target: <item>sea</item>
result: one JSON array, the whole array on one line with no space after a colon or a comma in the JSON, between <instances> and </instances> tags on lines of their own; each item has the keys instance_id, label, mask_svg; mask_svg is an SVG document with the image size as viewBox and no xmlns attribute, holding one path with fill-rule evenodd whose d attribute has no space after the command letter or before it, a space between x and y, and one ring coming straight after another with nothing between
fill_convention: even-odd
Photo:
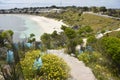
<instances>
[{"instance_id":1,"label":"sea","mask_svg":"<svg viewBox=\"0 0 120 80\"><path fill-rule=\"evenodd\" d=\"M31 33L35 34L35 37L37 41L40 41L40 37L43 33L42 30L38 24L34 21L29 18L27 17L29 16L22 15L8 14L0 14L0 30L12 30L14 32L13 39L14 42L20 42L26 40L27 40Z\"/></svg>"}]
</instances>

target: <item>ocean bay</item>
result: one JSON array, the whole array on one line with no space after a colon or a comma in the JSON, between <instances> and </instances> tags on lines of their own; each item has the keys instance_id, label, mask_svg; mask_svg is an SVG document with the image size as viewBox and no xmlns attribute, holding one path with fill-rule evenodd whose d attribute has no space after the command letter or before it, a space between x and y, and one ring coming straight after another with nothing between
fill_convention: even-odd
<instances>
[{"instance_id":1,"label":"ocean bay","mask_svg":"<svg viewBox=\"0 0 120 80\"><path fill-rule=\"evenodd\" d=\"M15 42L19 42L19 41L29 37L29 34L33 33L37 36L35 37L40 37L41 33L42 30L40 30L40 26L34 21L29 19L28 16L22 15L7 14L1 14L0 17L0 30L10 30L14 31L13 39Z\"/></svg>"}]
</instances>

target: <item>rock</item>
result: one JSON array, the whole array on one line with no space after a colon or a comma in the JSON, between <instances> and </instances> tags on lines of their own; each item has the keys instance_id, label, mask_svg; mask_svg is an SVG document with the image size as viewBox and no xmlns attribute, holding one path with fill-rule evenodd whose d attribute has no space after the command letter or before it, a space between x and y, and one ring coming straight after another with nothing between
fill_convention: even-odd
<instances>
[{"instance_id":1,"label":"rock","mask_svg":"<svg viewBox=\"0 0 120 80\"><path fill-rule=\"evenodd\" d=\"M71 53L71 56L75 57L75 54Z\"/></svg>"},{"instance_id":2,"label":"rock","mask_svg":"<svg viewBox=\"0 0 120 80\"><path fill-rule=\"evenodd\" d=\"M3 76L1 74L0 76L0 80L5 80Z\"/></svg>"},{"instance_id":3,"label":"rock","mask_svg":"<svg viewBox=\"0 0 120 80\"><path fill-rule=\"evenodd\" d=\"M5 59L6 58L7 48L3 47L1 48L0 49L0 59Z\"/></svg>"}]
</instances>

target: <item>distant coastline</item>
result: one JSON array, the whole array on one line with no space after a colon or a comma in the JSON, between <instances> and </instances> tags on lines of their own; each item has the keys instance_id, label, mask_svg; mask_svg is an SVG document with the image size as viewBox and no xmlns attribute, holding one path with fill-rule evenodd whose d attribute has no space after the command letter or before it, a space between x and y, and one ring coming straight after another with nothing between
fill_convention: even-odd
<instances>
[{"instance_id":1,"label":"distant coastline","mask_svg":"<svg viewBox=\"0 0 120 80\"><path fill-rule=\"evenodd\" d=\"M88 6L86 7L96 6L101 7L99 6L104 6L108 8L120 8L120 5L119 0L108 0L110 1L106 0L84 0L86 1L82 0L55 0L51 1L47 0L33 0L35 1L29 0L25 0L17 1L19 0L14 0L14 2L11 0L9 0L9 4L8 1L4 0L2 0L0 3L2 3L0 4L5 6L1 6L0 7L2 9L8 9L17 7L18 8L29 7L27 6L32 7L49 7L53 5L60 6L61 7L65 6L65 7L69 6L73 6L73 5L78 7L81 6L81 7Z\"/></svg>"}]
</instances>

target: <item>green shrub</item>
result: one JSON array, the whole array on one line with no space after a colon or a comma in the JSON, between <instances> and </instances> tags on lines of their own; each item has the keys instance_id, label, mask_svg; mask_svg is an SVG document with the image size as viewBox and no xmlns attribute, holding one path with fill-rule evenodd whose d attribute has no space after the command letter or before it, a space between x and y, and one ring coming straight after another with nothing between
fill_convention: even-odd
<instances>
[{"instance_id":1,"label":"green shrub","mask_svg":"<svg viewBox=\"0 0 120 80\"><path fill-rule=\"evenodd\" d=\"M33 65L35 58L39 55L40 51L38 50L36 51L30 51L25 54L25 57L22 61L21 59L21 63L20 61L23 71L23 72L25 79L30 79L28 80L32 79L35 73L34 68L33 70Z\"/></svg>"},{"instance_id":2,"label":"green shrub","mask_svg":"<svg viewBox=\"0 0 120 80\"><path fill-rule=\"evenodd\" d=\"M58 58L58 57L52 54L45 54L42 58L43 61L43 65L40 72L44 74L41 76L42 79L47 80L66 80L69 76L68 72L69 74L69 68L62 58Z\"/></svg>"},{"instance_id":3,"label":"green shrub","mask_svg":"<svg viewBox=\"0 0 120 80\"><path fill-rule=\"evenodd\" d=\"M106 53L104 55L109 58L110 58L110 61L112 59L114 63L117 63L115 64L120 65L120 53L119 55L120 51L120 39L115 37L104 37L101 41L102 45L101 43L101 48L104 49L104 53Z\"/></svg>"},{"instance_id":4,"label":"green shrub","mask_svg":"<svg viewBox=\"0 0 120 80\"><path fill-rule=\"evenodd\" d=\"M109 63L111 62L104 56L97 52L93 52L92 54L86 53L80 54L78 57L78 59L84 62L87 66L91 68L93 72L97 79L98 80L119 80L119 77L116 75L115 75L117 71L117 68L112 69L114 68L110 66L113 65Z\"/></svg>"},{"instance_id":5,"label":"green shrub","mask_svg":"<svg viewBox=\"0 0 120 80\"><path fill-rule=\"evenodd\" d=\"M86 65L90 63L92 63L98 61L99 57L100 59L100 54L95 52L91 54L87 53L83 53L78 56L78 59L83 61Z\"/></svg>"},{"instance_id":6,"label":"green shrub","mask_svg":"<svg viewBox=\"0 0 120 80\"><path fill-rule=\"evenodd\" d=\"M79 55L78 58L78 59L82 61L86 64L88 64L90 60L89 54L85 53L83 53Z\"/></svg>"},{"instance_id":7,"label":"green shrub","mask_svg":"<svg viewBox=\"0 0 120 80\"><path fill-rule=\"evenodd\" d=\"M69 76L69 70L70 70L68 66L67 65L64 60L52 54L44 54L42 57L43 64L39 72L40 72L39 80L66 80ZM31 80L36 79L36 72L33 68L33 64L35 59L40 53L40 51L38 50L36 51L31 51L26 53L25 58L21 61L21 65L23 70L23 73L25 77L25 79Z\"/></svg>"}]
</instances>

